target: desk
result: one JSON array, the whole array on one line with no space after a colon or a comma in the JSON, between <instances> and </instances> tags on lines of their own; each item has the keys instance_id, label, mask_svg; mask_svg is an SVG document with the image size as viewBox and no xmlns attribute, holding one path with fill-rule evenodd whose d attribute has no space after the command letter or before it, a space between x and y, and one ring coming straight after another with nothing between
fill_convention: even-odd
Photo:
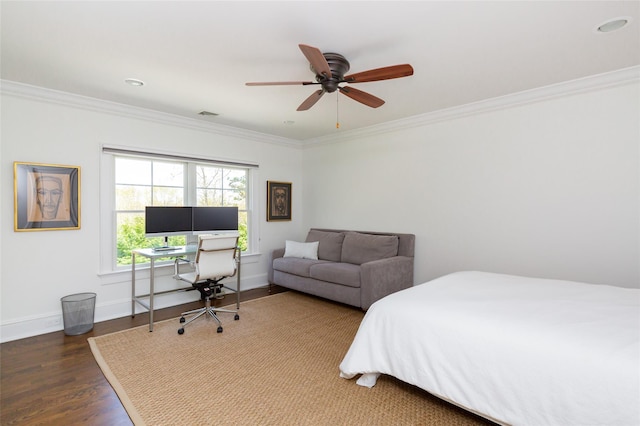
<instances>
[{"instance_id":1,"label":"desk","mask_svg":"<svg viewBox=\"0 0 640 426\"><path fill-rule=\"evenodd\" d=\"M135 317L135 304L137 303L145 308L149 311L149 331L153 332L154 299L154 295L190 290L192 286L183 287L159 292L155 292L154 286L155 276L155 260L159 258L174 258L183 257L197 252L198 246L194 244L185 246L176 246L174 250L168 250L158 251L150 248L136 249L132 251L132 274L131 278L132 294L132 317ZM135 286L136 280L136 255L144 256L150 259L149 286L149 294L137 295ZM237 310L240 306L240 266L241 248L237 249L237 268L236 272L237 286L235 290L225 286L223 287L236 293L236 300ZM149 298L148 304L142 299Z\"/></svg>"},{"instance_id":2,"label":"desk","mask_svg":"<svg viewBox=\"0 0 640 426\"><path fill-rule=\"evenodd\" d=\"M190 245L186 246L178 246L173 250L169 250L157 251L151 248L138 249L132 250L132 273L131 277L132 295L132 317L135 317L135 304L137 303L145 308L149 311L149 331L153 332L154 299L154 295L174 292L179 291L184 291L193 287L185 287L159 292L155 292L154 286L155 276L155 260L159 258L164 258L168 257L173 258L182 257L191 254L195 254L197 250L197 245ZM140 295L136 295L136 254L150 259L149 283L150 281L149 294ZM148 304L142 299L144 298L149 298Z\"/></svg>"}]
</instances>

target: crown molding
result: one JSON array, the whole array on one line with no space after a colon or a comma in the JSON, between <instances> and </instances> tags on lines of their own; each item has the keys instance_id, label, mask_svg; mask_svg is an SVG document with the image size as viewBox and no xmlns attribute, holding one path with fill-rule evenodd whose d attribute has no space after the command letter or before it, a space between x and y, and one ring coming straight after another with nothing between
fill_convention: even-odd
<instances>
[{"instance_id":1,"label":"crown molding","mask_svg":"<svg viewBox=\"0 0 640 426\"><path fill-rule=\"evenodd\" d=\"M614 71L511 94L379 124L338 134L303 140L295 140L219 124L203 122L195 119L98 99L6 80L0 80L0 93L30 99L58 104L66 106L127 117L203 131L224 136L229 136L297 148L342 142L357 138L365 137L447 121L469 116L592 91L634 83L640 81L640 65Z\"/></svg>"},{"instance_id":2,"label":"crown molding","mask_svg":"<svg viewBox=\"0 0 640 426\"><path fill-rule=\"evenodd\" d=\"M452 120L478 114L525 105L547 100L598 90L640 82L640 66L635 66L606 73L586 77L507 95L441 110L353 130L338 134L303 140L304 147L335 143L375 135Z\"/></svg>"},{"instance_id":3,"label":"crown molding","mask_svg":"<svg viewBox=\"0 0 640 426\"><path fill-rule=\"evenodd\" d=\"M190 118L177 115L89 97L74 94L6 80L0 80L0 93L33 100L47 102L65 106L137 119L187 128L225 136L237 137L250 140L300 148L300 141L266 134L215 123L209 123Z\"/></svg>"}]
</instances>

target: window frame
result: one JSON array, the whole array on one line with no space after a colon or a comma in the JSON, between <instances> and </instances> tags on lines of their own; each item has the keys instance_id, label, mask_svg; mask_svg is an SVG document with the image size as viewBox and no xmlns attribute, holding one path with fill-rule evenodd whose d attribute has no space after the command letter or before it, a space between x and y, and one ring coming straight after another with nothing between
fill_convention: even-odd
<instances>
[{"instance_id":1,"label":"window frame","mask_svg":"<svg viewBox=\"0 0 640 426\"><path fill-rule=\"evenodd\" d=\"M256 164L203 157L196 157L179 154L109 146L104 145L102 149L101 156L100 187L100 233L101 237L100 252L100 274L128 272L132 269L130 265L117 266L117 235L116 188L115 163L117 157L128 157L158 161L173 161L185 164L184 189L185 198L184 205L196 205L197 180L195 175L196 167L201 164L226 169L246 169L246 196L247 238L248 250L242 253L243 259L248 260L251 256L259 254L259 221L254 213L257 206L257 194L254 194L255 185L254 181L257 177L258 165ZM137 264L136 269L149 267L148 264ZM187 235L187 242L192 241L193 236Z\"/></svg>"}]
</instances>

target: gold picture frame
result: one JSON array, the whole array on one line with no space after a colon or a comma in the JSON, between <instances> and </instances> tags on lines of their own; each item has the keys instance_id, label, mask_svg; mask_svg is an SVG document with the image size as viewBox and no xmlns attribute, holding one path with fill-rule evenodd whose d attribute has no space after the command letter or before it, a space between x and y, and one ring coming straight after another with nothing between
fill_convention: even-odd
<instances>
[{"instance_id":1,"label":"gold picture frame","mask_svg":"<svg viewBox=\"0 0 640 426\"><path fill-rule=\"evenodd\" d=\"M267 221L291 221L292 199L291 195L292 187L292 183L288 182L283 182L267 181Z\"/></svg>"},{"instance_id":2,"label":"gold picture frame","mask_svg":"<svg viewBox=\"0 0 640 426\"><path fill-rule=\"evenodd\" d=\"M14 231L74 230L80 229L80 167L53 164L14 162Z\"/></svg>"}]
</instances>

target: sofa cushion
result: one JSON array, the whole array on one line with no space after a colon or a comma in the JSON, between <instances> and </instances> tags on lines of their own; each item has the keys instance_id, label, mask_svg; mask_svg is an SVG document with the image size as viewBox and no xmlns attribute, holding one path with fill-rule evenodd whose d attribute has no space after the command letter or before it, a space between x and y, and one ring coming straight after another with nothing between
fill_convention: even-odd
<instances>
[{"instance_id":1,"label":"sofa cushion","mask_svg":"<svg viewBox=\"0 0 640 426\"><path fill-rule=\"evenodd\" d=\"M318 253L318 258L321 259L337 262L341 261L342 246L345 235L343 232L330 232L311 229L306 238L307 243L316 241L319 242Z\"/></svg>"},{"instance_id":2,"label":"sofa cushion","mask_svg":"<svg viewBox=\"0 0 640 426\"><path fill-rule=\"evenodd\" d=\"M292 257L309 259L316 260L318 259L318 242L310 242L304 243L286 240L285 245L285 251L283 257Z\"/></svg>"},{"instance_id":3,"label":"sofa cushion","mask_svg":"<svg viewBox=\"0 0 640 426\"><path fill-rule=\"evenodd\" d=\"M360 266L348 263L328 262L327 263L315 264L310 267L310 277L319 280L343 285L351 287L360 287Z\"/></svg>"},{"instance_id":4,"label":"sofa cushion","mask_svg":"<svg viewBox=\"0 0 640 426\"><path fill-rule=\"evenodd\" d=\"M347 232L343 241L341 261L358 265L368 262L396 256L398 252L398 237L394 235L377 235L354 232Z\"/></svg>"},{"instance_id":5,"label":"sofa cushion","mask_svg":"<svg viewBox=\"0 0 640 426\"><path fill-rule=\"evenodd\" d=\"M277 258L273 260L273 269L279 271L305 277L310 277L310 269L313 265L321 263L325 263L328 261L306 259L291 257L285 258Z\"/></svg>"}]
</instances>

